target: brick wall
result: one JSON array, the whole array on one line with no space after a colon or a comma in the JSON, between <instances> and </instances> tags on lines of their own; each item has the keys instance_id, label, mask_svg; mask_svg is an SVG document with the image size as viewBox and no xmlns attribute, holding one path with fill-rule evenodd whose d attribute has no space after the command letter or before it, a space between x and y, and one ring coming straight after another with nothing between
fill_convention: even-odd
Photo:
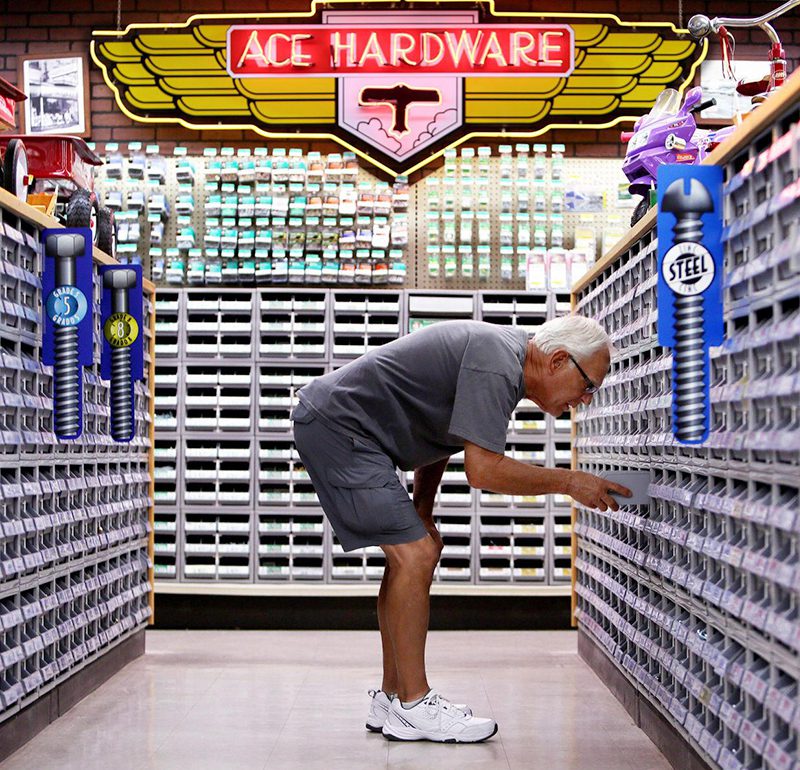
<instances>
[{"instance_id":1,"label":"brick wall","mask_svg":"<svg viewBox=\"0 0 800 770\"><path fill-rule=\"evenodd\" d=\"M16 85L19 57L26 54L72 52L88 52L92 29L115 29L117 0L0 0L0 75ZM100 71L90 61L92 139L97 142L126 141L158 142L167 153L178 142L195 151L209 145L248 146L265 141L252 132L222 131L192 131L179 126L137 125L116 109L110 90L103 81ZM308 0L122 0L122 24L184 21L194 12L239 12L308 10ZM612 12L627 21L669 21L677 23L679 0L503 0L497 0L497 10L530 10L546 8L553 11ZM601 130L566 130L546 134L546 141L566 143L568 154L583 156L620 156L619 129ZM733 0L723 3L707 3L684 0L684 20L697 13L758 16L777 6L780 0L759 1ZM775 23L787 50L790 72L796 67L800 58L800 15L793 11ZM742 59L764 58L766 71L767 42L763 32L736 31L736 57ZM338 145L316 145L315 149L332 152ZM718 58L718 43L711 41L712 58ZM309 143L291 141L291 145L309 149Z\"/></svg>"}]
</instances>

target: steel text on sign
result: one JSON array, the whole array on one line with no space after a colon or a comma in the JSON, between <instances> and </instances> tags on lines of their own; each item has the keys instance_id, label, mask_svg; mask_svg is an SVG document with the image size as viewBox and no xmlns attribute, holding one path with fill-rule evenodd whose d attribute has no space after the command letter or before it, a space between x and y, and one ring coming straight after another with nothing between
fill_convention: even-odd
<instances>
[{"instance_id":1,"label":"steel text on sign","mask_svg":"<svg viewBox=\"0 0 800 770\"><path fill-rule=\"evenodd\" d=\"M485 76L510 75L522 76L567 77L575 67L573 30L568 25L483 25L383 27L365 26L295 25L284 27L269 25L230 26L228 33L227 59L228 71L232 77L287 76L325 76L349 74L421 74Z\"/></svg>"}]
</instances>

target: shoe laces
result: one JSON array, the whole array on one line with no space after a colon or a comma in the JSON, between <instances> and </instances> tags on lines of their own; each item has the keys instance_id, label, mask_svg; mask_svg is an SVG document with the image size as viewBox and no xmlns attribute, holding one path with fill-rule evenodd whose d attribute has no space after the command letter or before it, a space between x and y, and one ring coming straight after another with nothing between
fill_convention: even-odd
<instances>
[{"instance_id":1,"label":"shoe laces","mask_svg":"<svg viewBox=\"0 0 800 770\"><path fill-rule=\"evenodd\" d=\"M432 713L440 713L442 710L453 717L470 718L471 714L460 708L450 701L437 693L433 692L423 701Z\"/></svg>"}]
</instances>

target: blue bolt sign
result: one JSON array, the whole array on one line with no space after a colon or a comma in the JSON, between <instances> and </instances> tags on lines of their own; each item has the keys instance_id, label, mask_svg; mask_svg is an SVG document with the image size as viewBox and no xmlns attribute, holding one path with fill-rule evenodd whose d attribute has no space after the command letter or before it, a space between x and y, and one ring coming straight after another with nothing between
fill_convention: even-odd
<instances>
[{"instance_id":1,"label":"blue bolt sign","mask_svg":"<svg viewBox=\"0 0 800 770\"><path fill-rule=\"evenodd\" d=\"M144 374L142 269L140 265L114 265L100 268L103 291L101 306L101 329L103 337L101 364L101 378L111 382L110 417L110 432L115 441L125 443L131 442L136 435L134 381L143 379Z\"/></svg>"},{"instance_id":2,"label":"blue bolt sign","mask_svg":"<svg viewBox=\"0 0 800 770\"><path fill-rule=\"evenodd\" d=\"M723 272L722 230L723 226L722 195L723 176L721 168L710 166L690 166L680 164L663 166L658 171L658 334L659 344L673 350L672 396L673 435L683 444L701 444L707 439L709 430L709 347L723 344L724 334L722 284Z\"/></svg>"},{"instance_id":3,"label":"blue bolt sign","mask_svg":"<svg viewBox=\"0 0 800 770\"><path fill-rule=\"evenodd\" d=\"M53 431L60 440L77 439L83 432L83 367L93 365L93 238L90 228L52 228L43 230L41 234L43 261L42 287L44 303L42 363L53 368Z\"/></svg>"}]
</instances>

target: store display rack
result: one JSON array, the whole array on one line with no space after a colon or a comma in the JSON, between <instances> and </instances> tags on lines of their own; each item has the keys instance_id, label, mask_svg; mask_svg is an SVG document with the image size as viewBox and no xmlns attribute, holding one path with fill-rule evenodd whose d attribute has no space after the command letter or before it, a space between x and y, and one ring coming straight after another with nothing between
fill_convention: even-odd
<instances>
[{"instance_id":1,"label":"store display rack","mask_svg":"<svg viewBox=\"0 0 800 770\"><path fill-rule=\"evenodd\" d=\"M675 442L671 428L671 351L657 346L657 243L652 212L574 291L575 309L604 323L619 351L605 384L588 407L576 413L576 467L599 474L610 469L647 469L651 473L650 506L622 506L618 512L576 509L575 610L583 649L633 711L660 716L639 721L664 746L663 734L676 733L702 763L731 770L796 770L800 765L800 443L800 180L800 81L772 98L710 159L725 168L725 265L724 292L725 344L710 351L711 431L706 443L692 447Z\"/></svg>"},{"instance_id":2,"label":"store display rack","mask_svg":"<svg viewBox=\"0 0 800 770\"><path fill-rule=\"evenodd\" d=\"M568 291L569 287L592 266L597 255L624 235L629 217L625 212L633 204L618 160L565 157L563 145L517 143L495 147L464 147L446 152L443 167L414 185L410 211L409 275L413 275L413 287L432 290L444 287L475 291L498 290Z\"/></svg>"},{"instance_id":3,"label":"store display rack","mask_svg":"<svg viewBox=\"0 0 800 770\"><path fill-rule=\"evenodd\" d=\"M210 149L202 156L188 156L180 146L170 158L160 154L158 145L108 143L102 148L106 162L99 172L97 186L117 215L120 259L144 263L155 281L171 285L270 284L405 284L407 264L409 185L402 177L392 184L379 180L360 167L353 153L303 153L297 148Z\"/></svg>"},{"instance_id":4,"label":"store display rack","mask_svg":"<svg viewBox=\"0 0 800 770\"><path fill-rule=\"evenodd\" d=\"M624 233L631 199L617 159L564 158L562 145L522 144L447 150L442 167L411 188L401 176L391 184L379 180L350 153L302 153L298 148L209 149L201 156L190 156L180 146L167 158L158 146L132 142L97 146L107 163L98 170L97 189L117 214L119 259L141 263L159 285L268 286L349 286L367 290L399 288L493 290L522 289L528 287L565 291L592 263L605 244L613 243Z\"/></svg>"},{"instance_id":5,"label":"store display rack","mask_svg":"<svg viewBox=\"0 0 800 770\"><path fill-rule=\"evenodd\" d=\"M281 582L318 584L380 581L385 558L378 547L345 554L335 540L293 445L290 416L300 386L368 351L424 325L445 319L476 319L533 330L544 321L569 309L569 294L538 293L315 290L264 289L257 291L159 290L157 302L156 386L155 559L158 584L209 581L248 582L270 586ZM462 456L452 457L437 497L435 513L446 546L435 578L438 584L568 586L571 570L570 501L564 497L515 498L476 491L467 485ZM547 417L530 402L521 403L509 426L507 453L524 461L570 467L570 420ZM402 475L410 490L414 474Z\"/></svg>"},{"instance_id":6,"label":"store display rack","mask_svg":"<svg viewBox=\"0 0 800 770\"><path fill-rule=\"evenodd\" d=\"M110 383L100 378L101 335L98 316L94 334L94 366L84 369L84 432L76 441L58 441L53 432L53 368L42 365L41 278L40 229L58 224L0 190L0 533L0 730L28 706L43 702L45 696L141 632L152 614L152 443L153 285L145 281L144 333L147 362L144 381L135 383L136 434L129 444L116 444L110 437ZM102 289L97 265L114 261L95 251L94 302L99 307ZM29 717L12 739L30 729L37 717Z\"/></svg>"}]
</instances>

